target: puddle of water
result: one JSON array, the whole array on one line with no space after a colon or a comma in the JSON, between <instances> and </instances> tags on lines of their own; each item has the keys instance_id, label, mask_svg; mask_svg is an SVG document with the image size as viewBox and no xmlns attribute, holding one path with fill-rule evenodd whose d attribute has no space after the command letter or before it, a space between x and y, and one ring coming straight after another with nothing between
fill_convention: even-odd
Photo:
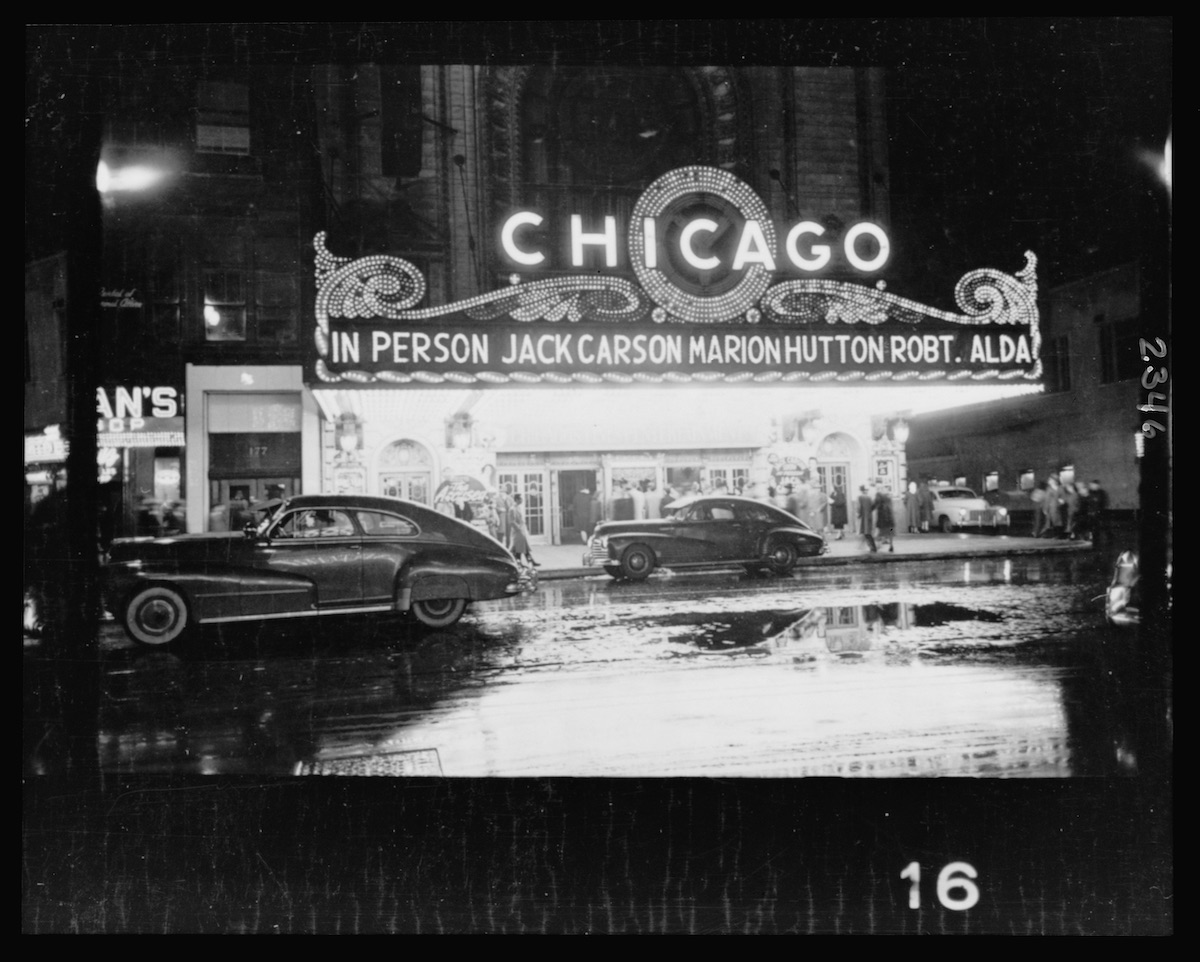
<instances>
[{"instance_id":1,"label":"puddle of water","mask_svg":"<svg viewBox=\"0 0 1200 962\"><path fill-rule=\"evenodd\" d=\"M655 640L692 646L705 652L745 653L762 650L764 644L776 649L793 648L824 649L832 653L849 655L871 651L887 643L923 640L920 629L944 627L954 623L1000 623L1006 619L995 612L942 602L915 604L898 602L881 604L829 606L782 611L718 613L711 612L677 613L643 620L643 627L652 631Z\"/></svg>"}]
</instances>

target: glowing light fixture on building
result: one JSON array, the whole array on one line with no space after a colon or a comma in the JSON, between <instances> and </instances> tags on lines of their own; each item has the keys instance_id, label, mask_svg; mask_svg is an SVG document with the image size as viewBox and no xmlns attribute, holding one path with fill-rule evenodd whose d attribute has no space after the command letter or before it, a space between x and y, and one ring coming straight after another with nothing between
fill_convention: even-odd
<instances>
[{"instance_id":1,"label":"glowing light fixture on building","mask_svg":"<svg viewBox=\"0 0 1200 962\"><path fill-rule=\"evenodd\" d=\"M352 455L362 447L361 424L352 413L344 413L339 417L337 432L337 442L341 451L348 456Z\"/></svg>"},{"instance_id":2,"label":"glowing light fixture on building","mask_svg":"<svg viewBox=\"0 0 1200 962\"><path fill-rule=\"evenodd\" d=\"M890 422L889 427L890 435L895 442L902 445L906 443L909 437L910 430L907 421L902 418L896 418Z\"/></svg>"},{"instance_id":3,"label":"glowing light fixture on building","mask_svg":"<svg viewBox=\"0 0 1200 962\"><path fill-rule=\"evenodd\" d=\"M471 446L472 436L472 424L468 415L458 414L447 423L447 446L463 452Z\"/></svg>"},{"instance_id":4,"label":"glowing light fixture on building","mask_svg":"<svg viewBox=\"0 0 1200 962\"><path fill-rule=\"evenodd\" d=\"M820 435L820 431L818 426L816 417L810 417L805 419L801 423L800 430L801 436L806 445L811 446L815 444Z\"/></svg>"}]
</instances>

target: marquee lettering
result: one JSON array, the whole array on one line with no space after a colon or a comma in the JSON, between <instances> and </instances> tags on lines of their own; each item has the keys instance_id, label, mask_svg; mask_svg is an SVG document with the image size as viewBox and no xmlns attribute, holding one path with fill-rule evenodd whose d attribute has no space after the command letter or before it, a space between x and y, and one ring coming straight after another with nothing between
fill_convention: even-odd
<instances>
[{"instance_id":1,"label":"marquee lettering","mask_svg":"<svg viewBox=\"0 0 1200 962\"><path fill-rule=\"evenodd\" d=\"M859 271L870 273L880 271L890 258L890 242L887 234L879 225L864 221L852 225L843 235L840 250L846 262ZM807 272L819 271L830 264L834 249L823 243L802 244L807 236L820 237L826 233L826 227L811 221L803 221L793 226L786 235L781 256L796 269ZM582 214L571 214L569 220L571 266L578 268L585 266L585 247L597 247L604 251L605 265L610 268L618 267L618 237L615 217L605 216L601 231L587 232ZM521 228L542 226L545 218L533 211L518 211L504 221L500 234L500 246L506 257L516 265L532 268L546 263L546 251L529 246ZM748 219L738 230L736 249L728 267L734 271L742 271L755 263L770 272L776 272L779 255L758 219ZM710 218L700 217L682 223L675 246L682 259L697 271L713 271L726 265L716 253L708 252L701 235L718 233L724 225ZM638 263L649 270L662 264L658 239L662 234L655 218L643 218L640 231L642 243L638 245Z\"/></svg>"}]
</instances>

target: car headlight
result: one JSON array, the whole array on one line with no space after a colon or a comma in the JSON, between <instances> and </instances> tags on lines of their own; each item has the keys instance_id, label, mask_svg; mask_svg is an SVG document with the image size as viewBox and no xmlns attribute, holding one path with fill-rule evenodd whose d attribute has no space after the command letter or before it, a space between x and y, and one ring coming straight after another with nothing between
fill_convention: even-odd
<instances>
[{"instance_id":1,"label":"car headlight","mask_svg":"<svg viewBox=\"0 0 1200 962\"><path fill-rule=\"evenodd\" d=\"M995 513L1000 517L1003 517L1007 515L1007 510L1004 506L1000 506L995 509Z\"/></svg>"},{"instance_id":2,"label":"car headlight","mask_svg":"<svg viewBox=\"0 0 1200 962\"><path fill-rule=\"evenodd\" d=\"M964 520L968 518L969 513L967 509L959 509L958 512L960 520Z\"/></svg>"}]
</instances>

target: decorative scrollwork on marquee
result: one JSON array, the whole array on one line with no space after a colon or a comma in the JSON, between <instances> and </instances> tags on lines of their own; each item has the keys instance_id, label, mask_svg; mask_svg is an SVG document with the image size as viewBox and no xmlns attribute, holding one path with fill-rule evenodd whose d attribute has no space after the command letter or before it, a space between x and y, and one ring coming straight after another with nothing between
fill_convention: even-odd
<instances>
[{"instance_id":1,"label":"decorative scrollwork on marquee","mask_svg":"<svg viewBox=\"0 0 1200 962\"><path fill-rule=\"evenodd\" d=\"M808 279L786 281L768 288L761 302L767 317L782 323L861 323L877 325L889 320L915 324L926 318L962 324L1028 324L1037 329L1036 255L1026 251L1026 266L1014 276L989 268L972 271L961 278L955 287L955 300L962 314L940 310L881 290L832 280Z\"/></svg>"}]
</instances>

